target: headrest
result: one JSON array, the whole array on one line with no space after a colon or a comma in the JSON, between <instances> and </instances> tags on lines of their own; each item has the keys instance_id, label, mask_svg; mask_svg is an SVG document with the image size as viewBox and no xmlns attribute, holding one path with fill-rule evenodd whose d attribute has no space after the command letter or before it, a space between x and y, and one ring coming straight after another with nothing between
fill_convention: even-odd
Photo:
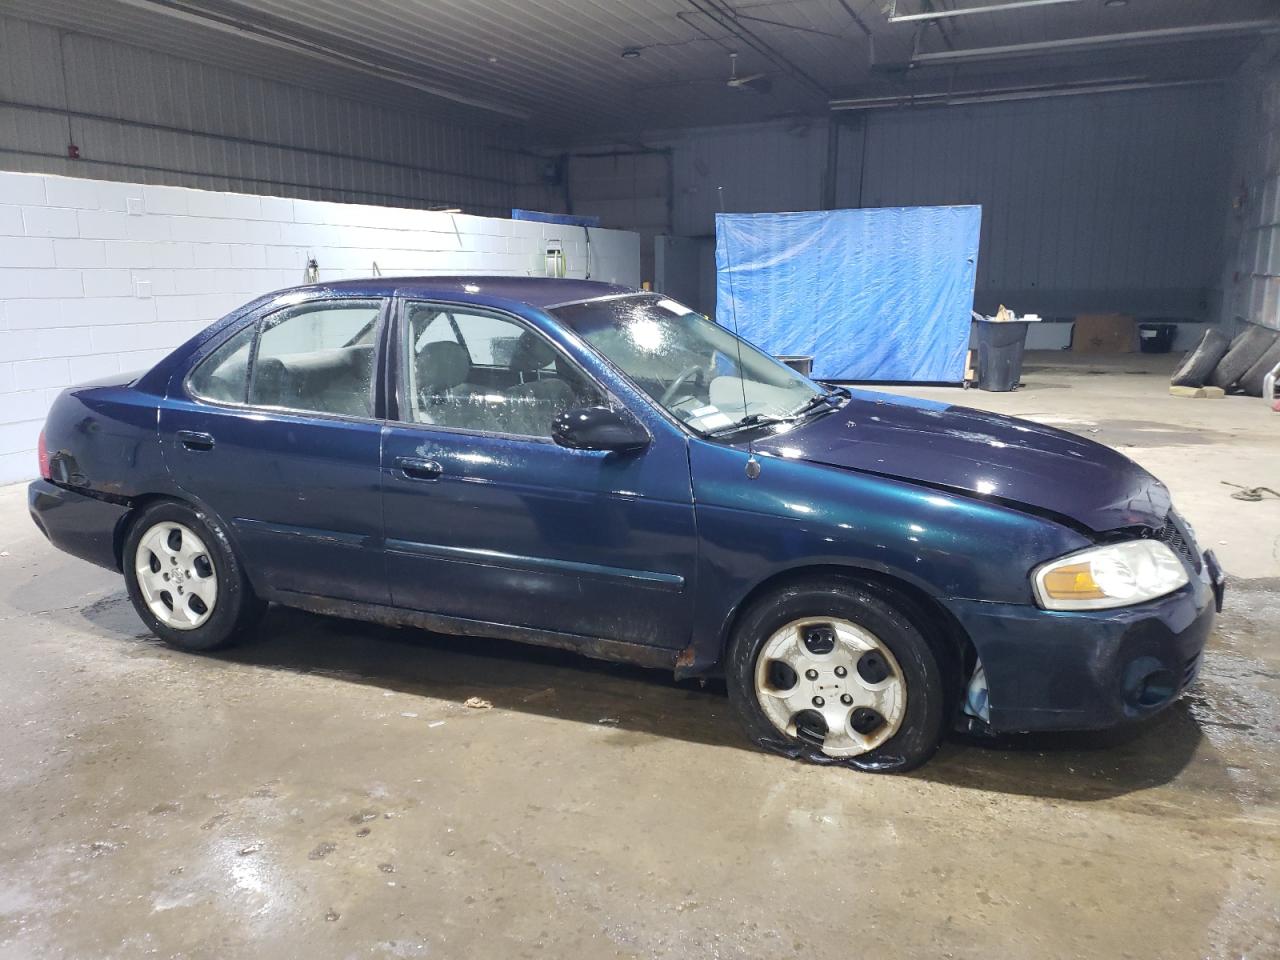
<instances>
[{"instance_id":1,"label":"headrest","mask_svg":"<svg viewBox=\"0 0 1280 960\"><path fill-rule=\"evenodd\" d=\"M465 382L470 375L471 363L466 349L460 344L454 341L438 341L427 344L418 359L418 377L420 386L431 390L448 389Z\"/></svg>"},{"instance_id":2,"label":"headrest","mask_svg":"<svg viewBox=\"0 0 1280 960\"><path fill-rule=\"evenodd\" d=\"M522 374L532 374L545 367L557 358L556 352L545 340L530 331L523 331L519 337L509 363L509 370Z\"/></svg>"}]
</instances>

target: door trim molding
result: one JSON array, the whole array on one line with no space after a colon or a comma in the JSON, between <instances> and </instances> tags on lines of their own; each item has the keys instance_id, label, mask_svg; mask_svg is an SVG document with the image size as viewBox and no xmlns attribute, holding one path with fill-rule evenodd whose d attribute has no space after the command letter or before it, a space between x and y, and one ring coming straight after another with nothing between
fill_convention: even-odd
<instances>
[{"instance_id":1,"label":"door trim molding","mask_svg":"<svg viewBox=\"0 0 1280 960\"><path fill-rule=\"evenodd\" d=\"M616 567L550 558L518 555L485 549L467 548L389 538L385 544L388 552L414 556L424 556L438 560L535 572L562 573L612 581L624 581L634 587L677 593L683 592L686 578L676 574Z\"/></svg>"},{"instance_id":2,"label":"door trim molding","mask_svg":"<svg viewBox=\"0 0 1280 960\"><path fill-rule=\"evenodd\" d=\"M254 519L237 517L232 519L231 525L241 532L266 533L335 545L362 548L375 548L379 545L376 538L361 534L333 530L276 523Z\"/></svg>"}]
</instances>

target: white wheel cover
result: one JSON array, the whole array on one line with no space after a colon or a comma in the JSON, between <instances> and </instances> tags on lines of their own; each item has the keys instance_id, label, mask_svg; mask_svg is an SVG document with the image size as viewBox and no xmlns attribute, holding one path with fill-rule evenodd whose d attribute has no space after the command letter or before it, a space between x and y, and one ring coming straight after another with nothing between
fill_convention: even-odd
<instances>
[{"instance_id":1,"label":"white wheel cover","mask_svg":"<svg viewBox=\"0 0 1280 960\"><path fill-rule=\"evenodd\" d=\"M179 630L191 630L202 626L212 615L216 605L218 588L217 575L212 556L201 539L188 527L172 521L162 521L149 528L139 541L134 560L136 578L144 601L154 616L167 627Z\"/></svg>"},{"instance_id":2,"label":"white wheel cover","mask_svg":"<svg viewBox=\"0 0 1280 960\"><path fill-rule=\"evenodd\" d=\"M905 714L907 695L905 676L892 652L870 631L846 620L816 617L793 621L773 633L762 647L755 665L756 698L765 714L779 731L791 737L798 737L796 718L803 712L819 713L827 729L821 747L822 753L835 758L847 758L870 752L888 741L898 730ZM805 642L813 629L830 630L834 636L834 647L828 652L815 653ZM782 689L776 684L777 662L794 672L795 683ZM870 683L859 671L859 662L888 674ZM874 711L882 721L864 733L854 727L875 717L867 711Z\"/></svg>"}]
</instances>

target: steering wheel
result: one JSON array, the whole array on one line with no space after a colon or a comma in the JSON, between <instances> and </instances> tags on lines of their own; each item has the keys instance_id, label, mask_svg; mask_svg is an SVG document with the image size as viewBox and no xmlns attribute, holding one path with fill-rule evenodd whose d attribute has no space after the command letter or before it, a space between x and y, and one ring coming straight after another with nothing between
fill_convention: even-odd
<instances>
[{"instance_id":1,"label":"steering wheel","mask_svg":"<svg viewBox=\"0 0 1280 960\"><path fill-rule=\"evenodd\" d=\"M677 397L685 396L678 392L689 379L696 376L696 384L701 388L705 368L701 365L692 365L681 372L663 393L659 400L660 404L664 406L670 406Z\"/></svg>"}]
</instances>

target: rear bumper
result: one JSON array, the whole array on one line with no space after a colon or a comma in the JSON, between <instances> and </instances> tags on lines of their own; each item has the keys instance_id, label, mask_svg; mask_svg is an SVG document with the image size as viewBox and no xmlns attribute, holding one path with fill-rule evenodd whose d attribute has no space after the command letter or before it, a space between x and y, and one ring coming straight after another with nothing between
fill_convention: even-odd
<instances>
[{"instance_id":1,"label":"rear bumper","mask_svg":"<svg viewBox=\"0 0 1280 960\"><path fill-rule=\"evenodd\" d=\"M119 570L117 543L122 521L129 511L129 506L88 496L43 480L36 480L28 486L29 511L35 523L55 547L84 560L112 570Z\"/></svg>"},{"instance_id":2,"label":"rear bumper","mask_svg":"<svg viewBox=\"0 0 1280 960\"><path fill-rule=\"evenodd\" d=\"M1222 585L1221 571L1210 553L1193 581L1169 596L1138 606L1103 611L1055 612L1032 606L957 600L945 602L971 637L985 670L989 693L990 725L995 731L1074 730L1105 728L1149 716L1170 705L1195 679L1220 600Z\"/></svg>"}]
</instances>

